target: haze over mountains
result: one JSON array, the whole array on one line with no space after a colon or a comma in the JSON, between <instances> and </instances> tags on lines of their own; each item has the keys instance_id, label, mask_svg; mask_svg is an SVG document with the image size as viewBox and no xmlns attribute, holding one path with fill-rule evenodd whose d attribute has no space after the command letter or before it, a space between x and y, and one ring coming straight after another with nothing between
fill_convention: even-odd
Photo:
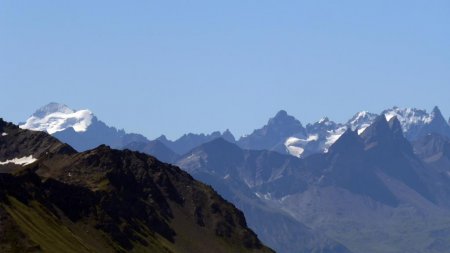
<instances>
[{"instance_id":1,"label":"haze over mountains","mask_svg":"<svg viewBox=\"0 0 450 253\"><path fill-rule=\"evenodd\" d=\"M237 140L229 130L207 134L186 134L173 142L162 136L152 141L139 134L130 134L107 125L98 119L88 110L73 110L63 105L52 103L40 109L19 127L46 131L62 141L70 144L80 151L106 144L114 148L135 150L156 156L160 160L178 165L199 180L213 186L219 193L243 211L251 228L256 232L263 242L281 253L298 252L358 252L450 252L450 195L450 126L436 106L430 113L419 109L394 107L377 114L364 111L357 113L345 123L336 123L325 117L318 121L304 125L285 111L280 111L262 127Z\"/></svg>"},{"instance_id":2,"label":"haze over mountains","mask_svg":"<svg viewBox=\"0 0 450 253\"><path fill-rule=\"evenodd\" d=\"M285 154L289 154L299 157L305 157L312 154L327 152L329 147L349 128L356 131L360 134L380 115L385 115L388 120L395 116L399 119L405 136L408 140L413 141L418 139L429 133L436 133L450 137L450 127L437 106L429 113L424 110L411 108L402 109L397 107L385 110L379 114L362 111L357 113L345 123L337 123L325 117L314 123L309 123L305 126L298 120L283 110L279 111L274 117L268 120L267 124L249 134L236 139L234 135L228 130L221 132L217 131L210 134L200 134L188 133L175 140L168 140L164 135L154 140L149 140L141 134L127 133L123 130L119 130L106 124L100 120L89 110L74 110L65 105L56 103L51 103L39 109L19 127L26 129L45 131L81 151L91 149L105 143L114 148L129 148L135 150L139 149L144 150L148 153L152 152L163 161L172 162L176 160L177 156L183 155L195 147L221 137L231 143L235 143L243 149L260 150L270 150ZM174 153L169 152L166 147Z\"/></svg>"}]
</instances>

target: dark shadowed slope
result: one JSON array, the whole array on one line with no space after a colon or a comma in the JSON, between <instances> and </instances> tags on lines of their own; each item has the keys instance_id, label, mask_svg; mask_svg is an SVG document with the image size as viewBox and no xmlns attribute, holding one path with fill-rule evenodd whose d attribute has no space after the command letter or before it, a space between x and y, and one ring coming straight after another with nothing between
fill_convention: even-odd
<instances>
[{"instance_id":1,"label":"dark shadowed slope","mask_svg":"<svg viewBox=\"0 0 450 253\"><path fill-rule=\"evenodd\" d=\"M303 168L302 161L294 157L268 151L252 151L242 150L237 146L222 139L218 139L208 143L204 144L188 153L179 160L178 165L186 170L196 178L213 186L220 194L243 210L247 218L250 227L255 230L263 242L272 247L278 252L294 252L339 253L349 252L345 247L320 233L312 230L280 209L272 207L255 194L256 189L263 188L277 189L271 193L275 195L280 192L298 191L306 186L303 182L292 177L291 183L297 182L293 186L276 180L282 175L289 171ZM272 181L271 185L265 184Z\"/></svg>"},{"instance_id":2,"label":"dark shadowed slope","mask_svg":"<svg viewBox=\"0 0 450 253\"><path fill-rule=\"evenodd\" d=\"M0 137L1 150L0 161L10 160L16 155L33 155L37 160L28 164L19 164L11 169L12 173L0 173L0 252L185 252L270 252L247 226L243 214L232 205L224 200L211 188L195 180L189 175L178 168L161 162L150 156L138 152L113 150L106 146L79 153L43 133L21 130L11 124L0 121L1 130L9 134ZM32 146L30 142L36 138L43 138ZM9 135L8 140L2 138Z\"/></svg>"}]
</instances>

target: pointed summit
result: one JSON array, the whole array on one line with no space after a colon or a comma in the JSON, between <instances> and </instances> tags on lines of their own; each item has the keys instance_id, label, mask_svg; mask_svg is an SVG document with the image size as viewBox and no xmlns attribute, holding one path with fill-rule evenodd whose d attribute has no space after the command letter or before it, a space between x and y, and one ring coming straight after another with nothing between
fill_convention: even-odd
<instances>
[{"instance_id":1,"label":"pointed summit","mask_svg":"<svg viewBox=\"0 0 450 253\"><path fill-rule=\"evenodd\" d=\"M382 136L384 136L392 132L391 131L391 130L385 116L383 115L379 115L370 126L365 129L365 131L361 133L361 137L365 140L366 143L372 142L372 141L377 139Z\"/></svg>"},{"instance_id":2,"label":"pointed summit","mask_svg":"<svg viewBox=\"0 0 450 253\"><path fill-rule=\"evenodd\" d=\"M408 140L404 137L402 127L399 120L395 116L390 118L389 123L384 115L379 115L381 116L377 117L373 124L368 127L360 136L364 141L366 150L378 150L374 153L391 154L393 154L400 151L412 154L412 149L410 144Z\"/></svg>"},{"instance_id":3,"label":"pointed summit","mask_svg":"<svg viewBox=\"0 0 450 253\"><path fill-rule=\"evenodd\" d=\"M343 152L354 155L358 155L362 150L363 152L363 141L356 131L352 131L349 127L339 138L329 149L329 153L331 154L339 152Z\"/></svg>"},{"instance_id":4,"label":"pointed summit","mask_svg":"<svg viewBox=\"0 0 450 253\"><path fill-rule=\"evenodd\" d=\"M290 124L295 125L302 126L300 122L294 117L290 115L284 110L280 110L274 117L269 119L268 124L269 125Z\"/></svg>"},{"instance_id":5,"label":"pointed summit","mask_svg":"<svg viewBox=\"0 0 450 253\"><path fill-rule=\"evenodd\" d=\"M361 134L375 119L378 115L367 111L362 111L357 113L348 121L346 125L353 130L358 130L358 134Z\"/></svg>"},{"instance_id":6,"label":"pointed summit","mask_svg":"<svg viewBox=\"0 0 450 253\"><path fill-rule=\"evenodd\" d=\"M432 109L432 114L441 114L441 112L438 106L434 106L433 111Z\"/></svg>"},{"instance_id":7,"label":"pointed summit","mask_svg":"<svg viewBox=\"0 0 450 253\"><path fill-rule=\"evenodd\" d=\"M284 110L280 110L275 116L275 118L283 118L288 116L287 112Z\"/></svg>"},{"instance_id":8,"label":"pointed summit","mask_svg":"<svg viewBox=\"0 0 450 253\"><path fill-rule=\"evenodd\" d=\"M236 140L234 136L229 129L226 129L222 134L222 138L228 141L229 142L234 143Z\"/></svg>"},{"instance_id":9,"label":"pointed summit","mask_svg":"<svg viewBox=\"0 0 450 253\"><path fill-rule=\"evenodd\" d=\"M91 111L87 110L80 110L76 111L71 109L66 105L52 102L46 105L37 110L31 117L27 119L26 123L20 126L21 128L26 129L38 131L45 131L50 134L63 131L67 129L73 128L74 132L85 132L92 122L95 117Z\"/></svg>"},{"instance_id":10,"label":"pointed summit","mask_svg":"<svg viewBox=\"0 0 450 253\"><path fill-rule=\"evenodd\" d=\"M446 122L439 108L437 107L439 106L435 106L432 111L431 114L432 121L438 121L439 123Z\"/></svg>"},{"instance_id":11,"label":"pointed summit","mask_svg":"<svg viewBox=\"0 0 450 253\"><path fill-rule=\"evenodd\" d=\"M268 123L259 129L254 130L251 134L240 138L238 142L239 146L245 149L268 150L275 150L281 153L286 153L284 145L285 140L289 137L295 136L305 138L306 136L306 131L299 120L294 117L290 115L284 110L280 110L274 117L269 119Z\"/></svg>"},{"instance_id":12,"label":"pointed summit","mask_svg":"<svg viewBox=\"0 0 450 253\"><path fill-rule=\"evenodd\" d=\"M74 112L74 110L73 110L67 106L67 105L54 102L52 102L48 104L44 106L43 106L36 111L32 116L39 117L37 118L42 118L50 114L58 112L66 114L69 114Z\"/></svg>"},{"instance_id":13,"label":"pointed summit","mask_svg":"<svg viewBox=\"0 0 450 253\"><path fill-rule=\"evenodd\" d=\"M442 135L448 137L450 137L450 127L449 125L443 116L440 110L437 106L435 106L429 116L427 120L423 126L417 130L416 138L413 139L415 140L420 139L420 138L425 136L428 134L433 133Z\"/></svg>"},{"instance_id":14,"label":"pointed summit","mask_svg":"<svg viewBox=\"0 0 450 253\"><path fill-rule=\"evenodd\" d=\"M163 134L157 138L155 139L159 141L160 141L164 143L164 142L168 142L168 141L167 137Z\"/></svg>"},{"instance_id":15,"label":"pointed summit","mask_svg":"<svg viewBox=\"0 0 450 253\"><path fill-rule=\"evenodd\" d=\"M297 129L303 128L301 122L294 117L290 115L284 110L280 110L273 118L270 118L266 126L275 126L291 128L292 130Z\"/></svg>"},{"instance_id":16,"label":"pointed summit","mask_svg":"<svg viewBox=\"0 0 450 253\"><path fill-rule=\"evenodd\" d=\"M394 116L388 121L389 127L394 134L394 135L403 137L403 132L402 127L400 122L396 116Z\"/></svg>"}]
</instances>

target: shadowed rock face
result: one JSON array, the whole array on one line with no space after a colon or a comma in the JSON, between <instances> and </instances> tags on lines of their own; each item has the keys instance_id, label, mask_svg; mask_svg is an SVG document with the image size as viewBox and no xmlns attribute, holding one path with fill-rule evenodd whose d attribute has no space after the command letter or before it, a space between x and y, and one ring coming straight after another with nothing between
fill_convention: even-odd
<instances>
[{"instance_id":1,"label":"shadowed rock face","mask_svg":"<svg viewBox=\"0 0 450 253\"><path fill-rule=\"evenodd\" d=\"M247 136L240 138L238 142L237 142L239 146L245 149L262 150L275 150L285 154L285 150L284 143L287 137L293 136L306 137L306 131L300 122L292 116L288 115L286 111L280 110L274 117L269 120L267 124L260 129L255 130L254 132Z\"/></svg>"},{"instance_id":2,"label":"shadowed rock face","mask_svg":"<svg viewBox=\"0 0 450 253\"><path fill-rule=\"evenodd\" d=\"M0 218L0 234L6 234L0 241L1 252L15 252L15 248L28 250L57 251L62 248L67 252L123 252L137 250L147 252L273 252L261 244L256 236L247 226L243 214L232 205L224 200L211 188L193 179L190 175L176 167L160 162L151 156L126 150L120 151L103 146L82 153L78 153L45 134L18 129L13 125L0 121L0 127L11 134L8 140L0 139L0 144L3 148L0 160L17 150L36 151L37 161L28 165L15 167L12 174L0 173ZM33 217L33 221L40 225L35 230L28 219L24 220L20 217ZM40 145L30 145L29 141L41 137ZM47 243L53 239L59 243ZM7 146L3 141L14 145Z\"/></svg>"},{"instance_id":3,"label":"shadowed rock face","mask_svg":"<svg viewBox=\"0 0 450 253\"><path fill-rule=\"evenodd\" d=\"M268 204L254 194L258 192L270 192L274 197L305 190L307 178L302 175L308 176L304 170L305 166L301 160L291 156L282 155L276 152L264 151L242 150L236 145L222 139L218 139L192 150L178 161L178 165L199 180L212 185L220 194L243 210L247 218L250 227L257 232L262 241L279 252L309 252L346 253L350 252L346 247L305 225L292 217L287 213ZM278 177L290 173L297 173L289 177Z\"/></svg>"},{"instance_id":4,"label":"shadowed rock face","mask_svg":"<svg viewBox=\"0 0 450 253\"><path fill-rule=\"evenodd\" d=\"M194 148L203 144L214 140L219 138L223 138L229 142L234 143L235 142L235 138L231 132L228 129L222 133L218 131L213 132L210 134L192 134L194 133L185 134L176 140L169 140L163 135L156 139L155 141L159 141L179 155L183 155Z\"/></svg>"},{"instance_id":5,"label":"shadowed rock face","mask_svg":"<svg viewBox=\"0 0 450 253\"><path fill-rule=\"evenodd\" d=\"M343 250L355 252L402 252L414 250L436 252L450 246L450 241L445 238L450 230L446 222L450 221L450 182L447 173L450 173L450 163L446 156L449 144L446 140L431 136L412 147L409 141L404 137L400 122L393 116L389 121L383 116L378 118L358 136L357 131L347 130L329 149L328 153L312 155L303 159L279 154L275 152L243 150L236 146L223 140L218 140L205 144L183 156L178 162L181 168L185 169L195 177L214 186L229 200L236 204L250 217L249 224L260 236L263 240L279 252L292 252L294 243L303 240L303 248L315 252L309 246L320 248L320 245L334 245L326 252L339 252ZM264 231L277 231L277 234L301 234L303 239L290 237L289 242L277 237L271 237ZM289 219L293 220L294 228L285 224ZM417 227L424 229L417 235ZM379 249L380 241L385 246ZM420 242L419 238L427 238Z\"/></svg>"},{"instance_id":6,"label":"shadowed rock face","mask_svg":"<svg viewBox=\"0 0 450 253\"><path fill-rule=\"evenodd\" d=\"M126 145L122 148L145 153L151 155L155 157L159 160L168 163L172 163L176 161L179 157L179 155L174 152L170 149L166 147L163 143L157 140L152 140L154 141L142 142L133 142Z\"/></svg>"}]
</instances>

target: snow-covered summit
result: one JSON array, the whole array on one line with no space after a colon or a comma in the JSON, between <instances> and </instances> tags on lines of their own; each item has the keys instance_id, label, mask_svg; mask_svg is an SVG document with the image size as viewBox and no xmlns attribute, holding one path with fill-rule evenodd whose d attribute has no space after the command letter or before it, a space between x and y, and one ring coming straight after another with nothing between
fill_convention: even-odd
<instances>
[{"instance_id":1,"label":"snow-covered summit","mask_svg":"<svg viewBox=\"0 0 450 253\"><path fill-rule=\"evenodd\" d=\"M94 116L92 112L88 110L78 110L76 111L63 104L54 103L50 103L38 109L23 125L20 125L20 128L38 131L45 131L51 134L62 131L69 128L73 128L75 132L85 132L92 122Z\"/></svg>"},{"instance_id":2,"label":"snow-covered summit","mask_svg":"<svg viewBox=\"0 0 450 253\"><path fill-rule=\"evenodd\" d=\"M347 126L353 130L357 130L359 135L360 134L369 126L370 126L378 115L367 111L362 111L357 113L347 122Z\"/></svg>"},{"instance_id":3,"label":"snow-covered summit","mask_svg":"<svg viewBox=\"0 0 450 253\"><path fill-rule=\"evenodd\" d=\"M407 132L413 127L417 125L429 124L431 121L434 115L433 113L428 113L424 110L413 108L405 108L393 107L393 108L383 111L383 113L386 117L387 121L394 117L395 115L400 122L402 126L404 131Z\"/></svg>"},{"instance_id":4,"label":"snow-covered summit","mask_svg":"<svg viewBox=\"0 0 450 253\"><path fill-rule=\"evenodd\" d=\"M371 113L367 111L362 111L357 113L349 120L345 124L341 123L336 123L325 117L314 123L306 125L306 135L302 138L295 136L290 136L286 138L284 144L287 153L298 157L302 157L310 154L327 152L329 147L334 144L347 129L351 129L361 135L367 127L371 125L380 114ZM415 140L429 133L438 133L450 137L450 128L449 124L442 115L438 107L435 107L430 113L425 110L410 108L404 108L395 107L383 111L380 115L384 115L387 121L391 120L395 116L399 121L405 137L410 140Z\"/></svg>"},{"instance_id":5,"label":"snow-covered summit","mask_svg":"<svg viewBox=\"0 0 450 253\"><path fill-rule=\"evenodd\" d=\"M58 112L63 113L69 114L75 112L70 108L67 105L53 102L50 103L42 107L35 111L32 116L39 117L37 118L42 118L50 114Z\"/></svg>"}]
</instances>

